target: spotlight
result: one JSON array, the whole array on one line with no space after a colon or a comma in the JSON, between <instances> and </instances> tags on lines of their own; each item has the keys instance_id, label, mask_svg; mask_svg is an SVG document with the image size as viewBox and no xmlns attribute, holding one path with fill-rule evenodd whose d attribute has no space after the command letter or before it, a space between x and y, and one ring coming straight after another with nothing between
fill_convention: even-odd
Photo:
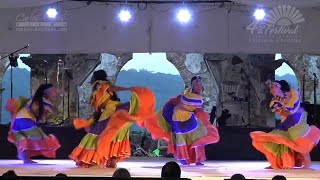
<instances>
[{"instance_id":1,"label":"spotlight","mask_svg":"<svg viewBox=\"0 0 320 180\"><path fill-rule=\"evenodd\" d=\"M256 11L255 9L254 15L257 20L261 20L264 19L265 15L266 15L263 9L257 9Z\"/></svg>"},{"instance_id":2,"label":"spotlight","mask_svg":"<svg viewBox=\"0 0 320 180\"><path fill-rule=\"evenodd\" d=\"M120 20L124 22L128 22L131 18L131 13L127 10L121 10L119 14L119 16Z\"/></svg>"},{"instance_id":3,"label":"spotlight","mask_svg":"<svg viewBox=\"0 0 320 180\"><path fill-rule=\"evenodd\" d=\"M51 8L49 8L46 13L49 18L55 18L58 13L56 10L57 9Z\"/></svg>"},{"instance_id":4,"label":"spotlight","mask_svg":"<svg viewBox=\"0 0 320 180\"><path fill-rule=\"evenodd\" d=\"M178 20L182 23L186 23L190 21L191 17L191 13L187 10L189 9L180 9L177 15Z\"/></svg>"}]
</instances>

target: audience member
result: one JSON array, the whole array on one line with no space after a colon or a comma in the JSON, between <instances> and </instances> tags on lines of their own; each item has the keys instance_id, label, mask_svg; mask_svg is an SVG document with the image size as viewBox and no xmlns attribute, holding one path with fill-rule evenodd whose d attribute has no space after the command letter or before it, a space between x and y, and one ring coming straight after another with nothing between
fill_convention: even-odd
<instances>
[{"instance_id":1,"label":"audience member","mask_svg":"<svg viewBox=\"0 0 320 180\"><path fill-rule=\"evenodd\" d=\"M234 180L239 180L246 179L244 175L240 174L235 174L229 179Z\"/></svg>"},{"instance_id":2,"label":"audience member","mask_svg":"<svg viewBox=\"0 0 320 180\"><path fill-rule=\"evenodd\" d=\"M281 175L277 175L273 177L272 180L286 180L286 177L285 177Z\"/></svg>"},{"instance_id":3,"label":"audience member","mask_svg":"<svg viewBox=\"0 0 320 180\"><path fill-rule=\"evenodd\" d=\"M55 176L58 177L67 177L67 175L63 173L59 173Z\"/></svg>"},{"instance_id":4,"label":"audience member","mask_svg":"<svg viewBox=\"0 0 320 180\"><path fill-rule=\"evenodd\" d=\"M16 173L12 170L10 170L8 171L1 176L3 177L18 177Z\"/></svg>"},{"instance_id":5,"label":"audience member","mask_svg":"<svg viewBox=\"0 0 320 180\"><path fill-rule=\"evenodd\" d=\"M120 168L118 169L114 172L112 177L121 178L130 178L131 176L128 170L124 168Z\"/></svg>"},{"instance_id":6,"label":"audience member","mask_svg":"<svg viewBox=\"0 0 320 180\"><path fill-rule=\"evenodd\" d=\"M181 171L180 167L176 162L172 161L167 163L162 167L161 178L164 179L180 179L181 175Z\"/></svg>"}]
</instances>

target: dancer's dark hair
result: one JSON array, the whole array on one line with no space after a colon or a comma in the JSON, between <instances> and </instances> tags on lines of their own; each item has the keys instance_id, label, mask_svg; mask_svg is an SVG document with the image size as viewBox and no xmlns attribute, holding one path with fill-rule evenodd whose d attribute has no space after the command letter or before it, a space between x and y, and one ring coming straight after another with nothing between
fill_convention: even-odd
<instances>
[{"instance_id":1,"label":"dancer's dark hair","mask_svg":"<svg viewBox=\"0 0 320 180\"><path fill-rule=\"evenodd\" d=\"M191 86L193 82L194 81L200 79L198 80L202 80L201 76L198 75L191 78Z\"/></svg>"},{"instance_id":2,"label":"dancer's dark hair","mask_svg":"<svg viewBox=\"0 0 320 180\"><path fill-rule=\"evenodd\" d=\"M202 80L201 76L198 75L191 78L191 88L193 88L193 82L196 80ZM202 87L202 91L204 91L204 87Z\"/></svg>"},{"instance_id":3,"label":"dancer's dark hair","mask_svg":"<svg viewBox=\"0 0 320 180\"><path fill-rule=\"evenodd\" d=\"M92 76L91 81L90 81L92 85L95 81L101 80L99 81L108 81L106 82L110 83L108 79L107 78L107 73L103 70L98 70L94 72ZM116 101L120 101L120 99L118 97L116 92L112 92L111 94L110 92L111 100ZM99 84L95 84L95 87L94 85L93 90L95 90L98 85Z\"/></svg>"},{"instance_id":4,"label":"dancer's dark hair","mask_svg":"<svg viewBox=\"0 0 320 180\"><path fill-rule=\"evenodd\" d=\"M281 86L281 88L280 89L284 92L289 92L291 88L290 84L286 81L285 80L282 80L278 81L274 81L280 84Z\"/></svg>"},{"instance_id":5,"label":"dancer's dark hair","mask_svg":"<svg viewBox=\"0 0 320 180\"><path fill-rule=\"evenodd\" d=\"M36 113L39 113L35 115L37 120L38 120L42 119L44 108L43 102L43 98L45 95L45 91L50 88L55 87L51 84L41 84L37 90L36 91L33 97L31 102L30 107L31 108L34 103L37 103L38 105L38 112Z\"/></svg>"}]
</instances>

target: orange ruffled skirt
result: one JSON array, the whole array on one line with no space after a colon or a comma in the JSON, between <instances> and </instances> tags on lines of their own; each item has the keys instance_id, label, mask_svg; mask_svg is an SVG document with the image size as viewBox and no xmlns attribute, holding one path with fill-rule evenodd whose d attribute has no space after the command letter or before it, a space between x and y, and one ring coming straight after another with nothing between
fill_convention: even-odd
<instances>
[{"instance_id":1,"label":"orange ruffled skirt","mask_svg":"<svg viewBox=\"0 0 320 180\"><path fill-rule=\"evenodd\" d=\"M107 120L102 121L95 125L96 130L90 132L83 138L78 147L76 147L69 157L77 162L78 165L84 167L90 167L96 165L103 167L107 167L110 163L111 158L116 158L118 162L130 157L131 153L130 143L129 139L130 127L133 122L137 122L138 125L141 124L144 119L154 113L155 105L155 100L153 92L147 88L134 88L131 99L129 111L125 108L116 110L116 112ZM74 121L74 124L77 129L82 128L90 126L87 120L79 120L79 119Z\"/></svg>"},{"instance_id":2,"label":"orange ruffled skirt","mask_svg":"<svg viewBox=\"0 0 320 180\"><path fill-rule=\"evenodd\" d=\"M300 167L305 164L305 157L309 157L310 151L318 144L320 136L320 130L315 126L310 126L304 122L302 113L297 113L290 116L283 122L279 126L279 127L269 133L261 132L260 131L252 132L250 135L252 139L252 143L255 148L264 154L271 165L272 169L290 169L296 167Z\"/></svg>"}]
</instances>

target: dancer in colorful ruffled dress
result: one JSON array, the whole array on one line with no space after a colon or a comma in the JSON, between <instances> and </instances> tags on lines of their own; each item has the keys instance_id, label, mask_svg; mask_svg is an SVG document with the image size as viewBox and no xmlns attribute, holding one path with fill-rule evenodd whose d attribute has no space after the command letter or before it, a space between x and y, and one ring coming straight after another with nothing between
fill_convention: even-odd
<instances>
[{"instance_id":1,"label":"dancer in colorful ruffled dress","mask_svg":"<svg viewBox=\"0 0 320 180\"><path fill-rule=\"evenodd\" d=\"M18 99L10 99L7 104L6 109L12 113L12 120L8 138L10 142L16 145L18 153L18 158L24 161L24 163L36 163L29 158L34 156L41 155L52 158L56 158L56 151L60 146L59 142L53 134L48 136L43 132L41 128L37 126L38 122L43 119L54 111L53 103L57 95L57 91L52 84L42 84L37 90L34 95L30 100L22 97Z\"/></svg>"},{"instance_id":2,"label":"dancer in colorful ruffled dress","mask_svg":"<svg viewBox=\"0 0 320 180\"><path fill-rule=\"evenodd\" d=\"M272 131L268 133L257 131L250 134L253 141L252 143L255 148L264 154L271 165L269 168L276 169L289 169L297 167L309 168L311 161L309 153L318 143L320 136L320 131L317 127L308 125L306 121L306 112L300 105L300 95L298 91L290 87L290 86L285 80L271 82L269 83L270 91L273 96L270 106L272 111L280 115L281 119L281 123Z\"/></svg>"},{"instance_id":3,"label":"dancer in colorful ruffled dress","mask_svg":"<svg viewBox=\"0 0 320 180\"><path fill-rule=\"evenodd\" d=\"M152 135L153 139L163 139L168 141L168 153L172 153L177 160L180 160L181 164L186 165L195 163L197 165L203 165L202 162L206 160L205 149L205 145L219 142L219 136L217 128L209 123L209 115L203 109L203 98L201 95L203 91L203 84L200 76L196 76L191 79L191 89L185 90L184 94L172 99L167 103L164 106L157 114L157 115L150 118L145 121L144 126Z\"/></svg>"},{"instance_id":4,"label":"dancer in colorful ruffled dress","mask_svg":"<svg viewBox=\"0 0 320 180\"><path fill-rule=\"evenodd\" d=\"M148 88L125 88L112 86L107 79L106 71L100 70L94 73L91 81L93 94L92 96L91 103L95 111L88 120L74 119L74 125L76 129L84 128L88 131L87 135L83 138L78 147L76 147L69 157L75 161L76 161L77 165L83 167L98 166L116 168L116 163L130 157L131 151L129 137L130 127L134 121L140 122L147 116L153 113L154 111L155 102L153 93ZM133 92L130 103L126 103L122 104L116 94L117 91L131 91Z\"/></svg>"}]
</instances>

